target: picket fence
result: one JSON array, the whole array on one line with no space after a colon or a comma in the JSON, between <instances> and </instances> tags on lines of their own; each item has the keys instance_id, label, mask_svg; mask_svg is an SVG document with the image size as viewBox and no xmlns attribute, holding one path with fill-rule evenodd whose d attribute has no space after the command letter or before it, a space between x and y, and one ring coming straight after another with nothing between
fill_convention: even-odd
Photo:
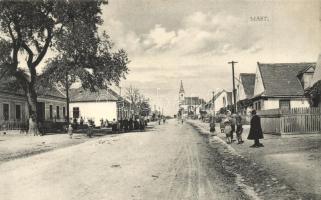
<instances>
[{"instance_id":1,"label":"picket fence","mask_svg":"<svg viewBox=\"0 0 321 200\"><path fill-rule=\"evenodd\" d=\"M258 111L258 114L261 118L261 123L262 129L264 133L286 134L301 133L321 133L321 106L316 108L294 108L285 110L277 109L266 110Z\"/></svg>"}]
</instances>

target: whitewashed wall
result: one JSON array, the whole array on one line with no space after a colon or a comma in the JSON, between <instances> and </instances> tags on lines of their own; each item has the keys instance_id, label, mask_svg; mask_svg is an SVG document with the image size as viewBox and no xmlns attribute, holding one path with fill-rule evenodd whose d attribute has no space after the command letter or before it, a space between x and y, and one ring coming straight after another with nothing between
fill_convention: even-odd
<instances>
[{"instance_id":1,"label":"whitewashed wall","mask_svg":"<svg viewBox=\"0 0 321 200\"><path fill-rule=\"evenodd\" d=\"M229 105L227 96L227 92L225 91L223 92L216 98L214 102L215 104L215 113L216 113L222 108L227 107L225 106ZM225 98L226 103L224 106L224 102L223 100Z\"/></svg>"},{"instance_id":2,"label":"whitewashed wall","mask_svg":"<svg viewBox=\"0 0 321 200\"><path fill-rule=\"evenodd\" d=\"M70 117L74 116L73 115L73 108L75 107L79 107L79 116L84 118L85 122L89 119L92 119L95 123L96 127L100 125L100 120L103 119L105 120L112 121L113 119L117 119L117 107L116 102L112 102L111 101L107 102L74 102L70 103Z\"/></svg>"},{"instance_id":3,"label":"whitewashed wall","mask_svg":"<svg viewBox=\"0 0 321 200\"><path fill-rule=\"evenodd\" d=\"M274 109L278 109L279 107L279 98L271 98L267 100L264 100L263 104L261 108L263 110ZM290 102L290 107L293 108L309 107L309 103L307 99L291 99Z\"/></svg>"},{"instance_id":4,"label":"whitewashed wall","mask_svg":"<svg viewBox=\"0 0 321 200\"><path fill-rule=\"evenodd\" d=\"M256 76L254 90L254 96L258 95L264 92L265 89L264 88L263 82L259 68L258 66L256 69Z\"/></svg>"}]
</instances>

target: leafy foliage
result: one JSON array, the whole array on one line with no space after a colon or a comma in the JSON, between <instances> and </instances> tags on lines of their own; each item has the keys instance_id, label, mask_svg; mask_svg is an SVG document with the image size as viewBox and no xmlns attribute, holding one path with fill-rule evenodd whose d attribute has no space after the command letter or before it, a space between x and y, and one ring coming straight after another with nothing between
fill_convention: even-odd
<instances>
[{"instance_id":1,"label":"leafy foliage","mask_svg":"<svg viewBox=\"0 0 321 200\"><path fill-rule=\"evenodd\" d=\"M103 32L102 36L98 36L98 27L102 24L101 13L101 5L107 2L102 0L88 0L84 1L76 0L69 0L67 1L55 0L18 1L6 0L0 1L0 78L12 76L16 78L17 81L26 94L30 117L36 123L36 104L37 96L35 87L37 82L48 80L48 82L61 81L65 77L67 72L71 75L71 81L81 80L84 88L89 88L93 90L95 86L102 87L109 81L118 83L121 77L124 77L128 70L127 67L128 59L125 51L121 50L115 52L111 52L111 44L107 35ZM47 68L40 77L38 67L43 60L49 49L57 56L51 59Z\"/></svg>"},{"instance_id":2,"label":"leafy foliage","mask_svg":"<svg viewBox=\"0 0 321 200\"><path fill-rule=\"evenodd\" d=\"M315 107L320 106L321 102L321 80L317 82L316 82L310 89L306 91L306 96L310 97L309 98L309 102L312 107Z\"/></svg>"}]
</instances>

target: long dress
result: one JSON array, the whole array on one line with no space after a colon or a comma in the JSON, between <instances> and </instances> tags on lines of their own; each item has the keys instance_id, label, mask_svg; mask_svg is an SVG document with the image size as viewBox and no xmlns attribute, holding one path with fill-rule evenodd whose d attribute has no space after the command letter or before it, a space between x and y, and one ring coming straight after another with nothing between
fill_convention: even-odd
<instances>
[{"instance_id":1,"label":"long dress","mask_svg":"<svg viewBox=\"0 0 321 200\"><path fill-rule=\"evenodd\" d=\"M252 140L263 139L263 132L261 126L260 117L258 115L254 115L251 120L250 125L250 129L249 134L247 139Z\"/></svg>"}]
</instances>

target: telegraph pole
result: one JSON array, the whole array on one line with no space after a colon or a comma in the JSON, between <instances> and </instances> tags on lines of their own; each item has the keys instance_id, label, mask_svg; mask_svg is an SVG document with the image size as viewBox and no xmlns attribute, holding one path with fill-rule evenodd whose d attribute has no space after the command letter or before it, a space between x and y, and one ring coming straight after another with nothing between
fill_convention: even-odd
<instances>
[{"instance_id":1,"label":"telegraph pole","mask_svg":"<svg viewBox=\"0 0 321 200\"><path fill-rule=\"evenodd\" d=\"M234 64L239 63L235 61L232 61L227 63L232 65L232 74L233 88L233 93L234 107L233 105L234 109L234 113L236 113L236 91L235 87L234 72Z\"/></svg>"}]
</instances>

